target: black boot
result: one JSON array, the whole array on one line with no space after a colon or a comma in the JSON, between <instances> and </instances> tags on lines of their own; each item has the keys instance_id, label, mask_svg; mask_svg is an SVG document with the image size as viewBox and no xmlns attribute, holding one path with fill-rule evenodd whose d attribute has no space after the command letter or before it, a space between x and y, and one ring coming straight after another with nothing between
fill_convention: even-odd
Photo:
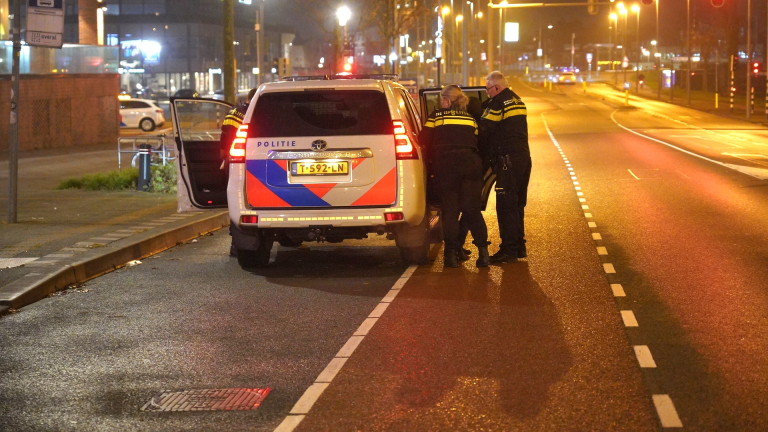
<instances>
[{"instance_id":1,"label":"black boot","mask_svg":"<svg viewBox=\"0 0 768 432\"><path fill-rule=\"evenodd\" d=\"M457 258L459 262L465 261L469 259L469 252L462 248L461 248L456 251L457 253Z\"/></svg>"},{"instance_id":2,"label":"black boot","mask_svg":"<svg viewBox=\"0 0 768 432\"><path fill-rule=\"evenodd\" d=\"M455 250L446 250L444 253L444 267L449 268L459 268L458 256Z\"/></svg>"},{"instance_id":3,"label":"black boot","mask_svg":"<svg viewBox=\"0 0 768 432\"><path fill-rule=\"evenodd\" d=\"M493 263L517 262L516 249L514 255L508 251L501 249L497 253L490 257L490 261Z\"/></svg>"},{"instance_id":4,"label":"black boot","mask_svg":"<svg viewBox=\"0 0 768 432\"><path fill-rule=\"evenodd\" d=\"M480 268L481 267L488 267L490 264L490 259L488 250L487 246L483 246L485 247L478 247L479 258L477 259L476 263L476 267Z\"/></svg>"}]
</instances>

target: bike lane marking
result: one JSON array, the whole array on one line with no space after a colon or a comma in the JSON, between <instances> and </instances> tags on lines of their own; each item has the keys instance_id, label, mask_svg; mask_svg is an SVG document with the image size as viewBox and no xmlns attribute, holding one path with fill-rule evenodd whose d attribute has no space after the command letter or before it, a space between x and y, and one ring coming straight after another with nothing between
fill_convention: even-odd
<instances>
[{"instance_id":1,"label":"bike lane marking","mask_svg":"<svg viewBox=\"0 0 768 432\"><path fill-rule=\"evenodd\" d=\"M318 376L315 381L303 394L290 411L288 415L273 432L291 432L299 425L325 390L340 371L362 341L413 274L419 266L411 265L405 271L379 303L348 340L326 367Z\"/></svg>"}]
</instances>

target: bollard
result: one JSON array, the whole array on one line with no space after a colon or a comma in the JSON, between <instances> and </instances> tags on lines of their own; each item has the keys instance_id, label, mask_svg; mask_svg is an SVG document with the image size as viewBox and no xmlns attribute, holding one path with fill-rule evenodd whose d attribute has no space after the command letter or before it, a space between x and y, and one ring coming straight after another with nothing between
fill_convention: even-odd
<instances>
[{"instance_id":1,"label":"bollard","mask_svg":"<svg viewBox=\"0 0 768 432\"><path fill-rule=\"evenodd\" d=\"M150 169L151 153L152 147L148 144L139 144L139 176L137 182L137 190L142 191L149 191L151 184L151 167Z\"/></svg>"}]
</instances>

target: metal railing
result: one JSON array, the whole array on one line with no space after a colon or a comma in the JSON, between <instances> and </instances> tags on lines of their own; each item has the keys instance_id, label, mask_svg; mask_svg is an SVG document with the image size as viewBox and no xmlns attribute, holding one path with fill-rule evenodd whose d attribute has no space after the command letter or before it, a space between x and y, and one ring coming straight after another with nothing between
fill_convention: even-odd
<instances>
[{"instance_id":1,"label":"metal railing","mask_svg":"<svg viewBox=\"0 0 768 432\"><path fill-rule=\"evenodd\" d=\"M121 137L118 140L118 170L122 169L122 154L131 154L131 167L135 167L138 158L141 145L149 145L151 148L151 165L165 165L176 160L178 153L173 139L165 134L160 134L153 136Z\"/></svg>"}]
</instances>

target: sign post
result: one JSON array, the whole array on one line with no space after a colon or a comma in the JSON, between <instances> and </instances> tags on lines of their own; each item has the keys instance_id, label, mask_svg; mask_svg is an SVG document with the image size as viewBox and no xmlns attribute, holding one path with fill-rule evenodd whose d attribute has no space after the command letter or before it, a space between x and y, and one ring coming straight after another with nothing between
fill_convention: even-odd
<instances>
[{"instance_id":1,"label":"sign post","mask_svg":"<svg viewBox=\"0 0 768 432\"><path fill-rule=\"evenodd\" d=\"M20 36L21 28L21 0L16 0L14 8L13 21L12 79L11 101L10 110L9 165L9 196L7 222L10 224L17 222L17 203L18 181L18 129L19 95L20 63L21 40Z\"/></svg>"},{"instance_id":2,"label":"sign post","mask_svg":"<svg viewBox=\"0 0 768 432\"><path fill-rule=\"evenodd\" d=\"M26 33L25 40L28 45L57 48L61 48L63 43L64 17L64 0L28 0Z\"/></svg>"}]
</instances>

